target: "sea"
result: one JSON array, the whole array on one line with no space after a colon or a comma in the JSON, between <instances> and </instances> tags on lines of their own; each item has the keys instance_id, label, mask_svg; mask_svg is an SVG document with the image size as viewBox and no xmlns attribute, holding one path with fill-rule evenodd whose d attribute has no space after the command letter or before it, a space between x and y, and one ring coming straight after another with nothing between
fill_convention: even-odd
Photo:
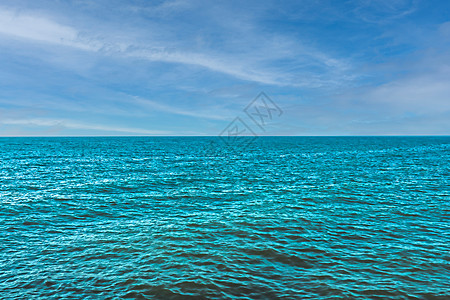
<instances>
[{"instance_id":1,"label":"sea","mask_svg":"<svg viewBox=\"0 0 450 300\"><path fill-rule=\"evenodd\" d=\"M259 137L247 143L236 143L217 137L72 137L0 138L0 299L418 299L450 299L450 136L391 137Z\"/></svg>"}]
</instances>

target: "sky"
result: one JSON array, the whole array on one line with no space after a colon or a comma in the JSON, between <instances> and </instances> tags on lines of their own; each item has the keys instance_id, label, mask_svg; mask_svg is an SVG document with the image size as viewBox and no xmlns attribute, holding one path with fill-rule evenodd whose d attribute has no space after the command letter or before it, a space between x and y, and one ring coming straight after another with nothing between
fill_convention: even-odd
<instances>
[{"instance_id":1,"label":"sky","mask_svg":"<svg viewBox=\"0 0 450 300\"><path fill-rule=\"evenodd\" d=\"M237 124L256 135L450 135L450 1L420 0L287 1L279 0L270 1L136 0L53 0L0 0L0 136L55 136L220 135Z\"/></svg>"}]
</instances>

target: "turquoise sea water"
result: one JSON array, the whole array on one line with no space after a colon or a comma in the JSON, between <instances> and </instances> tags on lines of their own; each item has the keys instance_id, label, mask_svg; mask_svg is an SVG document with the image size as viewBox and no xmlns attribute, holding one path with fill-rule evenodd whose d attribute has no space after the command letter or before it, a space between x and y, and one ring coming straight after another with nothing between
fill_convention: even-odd
<instances>
[{"instance_id":1,"label":"turquoise sea water","mask_svg":"<svg viewBox=\"0 0 450 300\"><path fill-rule=\"evenodd\" d=\"M120 138L0 138L0 299L7 299L309 299L450 299L450 137L262 137L246 147L226 147L218 137L124 137Z\"/></svg>"}]
</instances>

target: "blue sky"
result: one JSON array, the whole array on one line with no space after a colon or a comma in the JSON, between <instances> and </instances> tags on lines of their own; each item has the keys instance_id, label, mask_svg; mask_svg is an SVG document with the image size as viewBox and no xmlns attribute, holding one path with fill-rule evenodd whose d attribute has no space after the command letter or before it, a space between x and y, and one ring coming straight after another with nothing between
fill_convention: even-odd
<instances>
[{"instance_id":1,"label":"blue sky","mask_svg":"<svg viewBox=\"0 0 450 300\"><path fill-rule=\"evenodd\" d=\"M450 1L400 0L310 1L212 1L182 0L152 1L137 0L9 1L0 0L0 136L131 135L218 135L234 118L239 117L258 135L429 135L450 134ZM258 128L242 111L260 92L264 92L282 109L283 114L267 123L264 129Z\"/></svg>"}]
</instances>

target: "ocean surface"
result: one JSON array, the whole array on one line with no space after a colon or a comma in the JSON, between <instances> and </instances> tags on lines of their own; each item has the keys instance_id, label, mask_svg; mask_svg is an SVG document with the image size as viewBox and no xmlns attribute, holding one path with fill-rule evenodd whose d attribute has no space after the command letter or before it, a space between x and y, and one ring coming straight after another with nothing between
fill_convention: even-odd
<instances>
[{"instance_id":1,"label":"ocean surface","mask_svg":"<svg viewBox=\"0 0 450 300\"><path fill-rule=\"evenodd\" d=\"M248 145L227 145L218 137L93 137L89 138L0 138L0 299L343 299L450 299L450 137L261 137Z\"/></svg>"}]
</instances>

